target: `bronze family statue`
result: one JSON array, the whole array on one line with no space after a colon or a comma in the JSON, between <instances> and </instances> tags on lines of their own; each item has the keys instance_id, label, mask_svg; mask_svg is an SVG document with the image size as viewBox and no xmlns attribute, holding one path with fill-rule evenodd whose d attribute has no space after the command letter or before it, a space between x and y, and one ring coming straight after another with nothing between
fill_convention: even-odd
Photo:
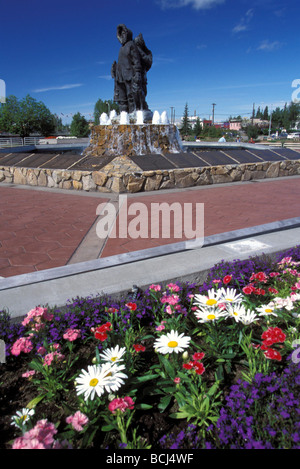
<instances>
[{"instance_id":1,"label":"bronze family statue","mask_svg":"<svg viewBox=\"0 0 300 469\"><path fill-rule=\"evenodd\" d=\"M118 58L118 62L115 61L112 66L111 75L115 81L114 92L114 99L119 105L120 112L124 111L130 114L140 110L146 113L151 113L146 102L147 88L147 73L152 65L152 52L146 46L142 34L133 39L132 31L123 24L117 25L117 37L121 45Z\"/></svg>"}]
</instances>

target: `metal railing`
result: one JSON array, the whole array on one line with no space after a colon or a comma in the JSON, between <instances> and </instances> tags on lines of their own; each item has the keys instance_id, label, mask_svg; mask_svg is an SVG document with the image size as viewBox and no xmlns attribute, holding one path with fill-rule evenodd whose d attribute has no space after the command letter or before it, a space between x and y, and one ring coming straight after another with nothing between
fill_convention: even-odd
<instances>
[{"instance_id":1,"label":"metal railing","mask_svg":"<svg viewBox=\"0 0 300 469\"><path fill-rule=\"evenodd\" d=\"M45 138L43 137L27 137L23 138L19 137L8 137L10 138L1 137L0 140L0 148L13 147L23 146L30 145L37 145L39 142L39 140Z\"/></svg>"}]
</instances>

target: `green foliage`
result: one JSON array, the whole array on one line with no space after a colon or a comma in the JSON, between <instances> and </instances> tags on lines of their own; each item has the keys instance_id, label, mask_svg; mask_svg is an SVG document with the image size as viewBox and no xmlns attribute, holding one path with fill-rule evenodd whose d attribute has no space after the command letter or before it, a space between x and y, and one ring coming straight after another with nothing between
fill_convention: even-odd
<instances>
[{"instance_id":1,"label":"green foliage","mask_svg":"<svg viewBox=\"0 0 300 469\"><path fill-rule=\"evenodd\" d=\"M188 104L186 103L183 117L182 124L180 131L181 135L186 135L190 134L192 128L188 117L189 117Z\"/></svg>"},{"instance_id":2,"label":"green foliage","mask_svg":"<svg viewBox=\"0 0 300 469\"><path fill-rule=\"evenodd\" d=\"M118 114L119 112L119 105L115 102L111 100L108 100L104 101L100 99L99 98L94 107L94 121L95 125L98 125L100 121L100 117L102 113L107 113L105 114L109 115L110 111L115 110Z\"/></svg>"},{"instance_id":3,"label":"green foliage","mask_svg":"<svg viewBox=\"0 0 300 469\"><path fill-rule=\"evenodd\" d=\"M260 132L260 129L255 125L249 125L247 128L247 135L249 139L251 138L256 139L258 136Z\"/></svg>"},{"instance_id":4,"label":"green foliage","mask_svg":"<svg viewBox=\"0 0 300 469\"><path fill-rule=\"evenodd\" d=\"M88 137L90 130L89 125L85 117L78 112L78 113L74 114L70 128L70 131L71 135L80 138Z\"/></svg>"},{"instance_id":5,"label":"green foliage","mask_svg":"<svg viewBox=\"0 0 300 469\"><path fill-rule=\"evenodd\" d=\"M6 103L0 106L0 130L17 134L19 134L22 138L28 136L33 132L37 132L43 135L47 136L54 132L55 128L55 120L49 109L41 102L36 100L29 95L19 101L15 96L11 95L6 99Z\"/></svg>"}]
</instances>

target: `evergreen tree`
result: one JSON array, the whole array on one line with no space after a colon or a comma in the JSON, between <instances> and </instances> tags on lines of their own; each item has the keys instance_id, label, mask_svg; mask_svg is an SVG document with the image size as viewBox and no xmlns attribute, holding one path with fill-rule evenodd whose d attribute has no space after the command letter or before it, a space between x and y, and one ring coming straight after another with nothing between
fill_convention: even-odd
<instances>
[{"instance_id":1,"label":"evergreen tree","mask_svg":"<svg viewBox=\"0 0 300 469\"><path fill-rule=\"evenodd\" d=\"M196 136L200 136L200 135L202 131L202 126L200 120L200 119L201 118L197 117L196 123L193 130Z\"/></svg>"},{"instance_id":2,"label":"evergreen tree","mask_svg":"<svg viewBox=\"0 0 300 469\"><path fill-rule=\"evenodd\" d=\"M266 106L263 113L263 117L262 115L263 120L269 120L269 113L268 106Z\"/></svg>"},{"instance_id":3,"label":"evergreen tree","mask_svg":"<svg viewBox=\"0 0 300 469\"><path fill-rule=\"evenodd\" d=\"M182 125L180 131L181 135L189 135L191 131L191 124L189 120L189 117L188 104L186 103L184 111L184 113L182 121Z\"/></svg>"},{"instance_id":4,"label":"evergreen tree","mask_svg":"<svg viewBox=\"0 0 300 469\"><path fill-rule=\"evenodd\" d=\"M70 128L70 132L72 136L75 136L79 138L83 138L88 136L90 132L89 124L88 123L84 116L82 115L78 112L78 113L74 114L71 124Z\"/></svg>"},{"instance_id":5,"label":"evergreen tree","mask_svg":"<svg viewBox=\"0 0 300 469\"><path fill-rule=\"evenodd\" d=\"M107 113L105 114L109 115L110 111L115 110L118 114L119 112L119 105L115 102L111 100L108 100L104 101L100 99L99 98L94 107L94 121L95 125L99 125L100 119L100 117L102 113Z\"/></svg>"}]
</instances>

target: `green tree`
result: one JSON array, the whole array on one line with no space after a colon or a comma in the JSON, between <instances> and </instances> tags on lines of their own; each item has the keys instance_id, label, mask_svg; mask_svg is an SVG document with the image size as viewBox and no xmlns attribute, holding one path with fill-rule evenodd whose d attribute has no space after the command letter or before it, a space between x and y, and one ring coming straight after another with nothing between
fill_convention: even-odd
<instances>
[{"instance_id":1,"label":"green tree","mask_svg":"<svg viewBox=\"0 0 300 469\"><path fill-rule=\"evenodd\" d=\"M184 111L184 113L182 121L182 125L180 131L180 132L182 136L191 134L190 133L192 128L190 123L189 118L188 104L186 103Z\"/></svg>"},{"instance_id":2,"label":"green tree","mask_svg":"<svg viewBox=\"0 0 300 469\"><path fill-rule=\"evenodd\" d=\"M53 116L48 108L41 101L37 101L29 95L19 101L15 96L11 95L6 99L6 103L3 104L0 109L0 130L10 132L20 135L22 138L28 136L33 132L37 132L47 136L54 132L55 126Z\"/></svg>"},{"instance_id":3,"label":"green tree","mask_svg":"<svg viewBox=\"0 0 300 469\"><path fill-rule=\"evenodd\" d=\"M78 112L79 113L74 114L71 124L70 128L70 132L72 136L81 137L83 138L88 136L90 132L89 124L88 123L84 116L82 115Z\"/></svg>"},{"instance_id":4,"label":"green tree","mask_svg":"<svg viewBox=\"0 0 300 469\"><path fill-rule=\"evenodd\" d=\"M196 123L193 130L196 136L200 136L200 135L202 131L202 126L200 120L199 116L198 118L197 116Z\"/></svg>"},{"instance_id":5,"label":"green tree","mask_svg":"<svg viewBox=\"0 0 300 469\"><path fill-rule=\"evenodd\" d=\"M250 139L251 138L256 139L258 136L260 132L260 129L255 125L248 125L246 130L248 138Z\"/></svg>"},{"instance_id":6,"label":"green tree","mask_svg":"<svg viewBox=\"0 0 300 469\"><path fill-rule=\"evenodd\" d=\"M263 113L263 117L262 115L263 120L269 120L269 113L268 106L266 106Z\"/></svg>"},{"instance_id":7,"label":"green tree","mask_svg":"<svg viewBox=\"0 0 300 469\"><path fill-rule=\"evenodd\" d=\"M94 107L94 121L95 125L99 125L100 119L100 117L102 113L107 113L105 114L109 115L110 111L115 110L118 114L119 112L119 105L115 102L111 100L108 100L104 101L100 99L99 98Z\"/></svg>"}]
</instances>

